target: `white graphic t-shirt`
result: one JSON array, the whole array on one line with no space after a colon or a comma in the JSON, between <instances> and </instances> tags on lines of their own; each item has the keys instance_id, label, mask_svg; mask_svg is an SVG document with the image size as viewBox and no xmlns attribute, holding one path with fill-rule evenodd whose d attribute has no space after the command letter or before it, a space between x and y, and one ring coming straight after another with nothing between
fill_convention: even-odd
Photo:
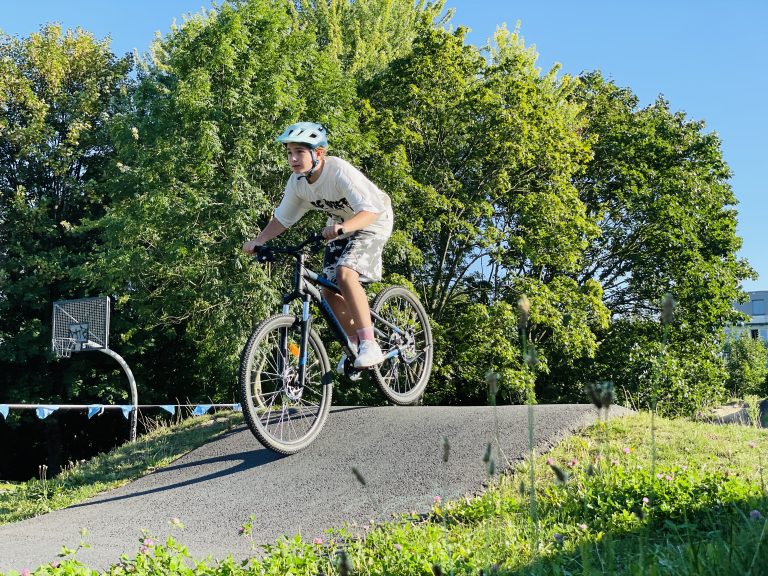
<instances>
[{"instance_id":1,"label":"white graphic t-shirt","mask_svg":"<svg viewBox=\"0 0 768 576\"><path fill-rule=\"evenodd\" d=\"M319 177L313 184L308 183L306 178L294 173L289 178L282 201L275 211L274 216L286 229L294 224L310 210L322 210L329 214L328 224L342 224L360 211L378 212L379 217L364 229L374 233L389 236L393 225L393 215L390 198L357 169L345 160L334 156L326 156L324 165Z\"/></svg>"}]
</instances>

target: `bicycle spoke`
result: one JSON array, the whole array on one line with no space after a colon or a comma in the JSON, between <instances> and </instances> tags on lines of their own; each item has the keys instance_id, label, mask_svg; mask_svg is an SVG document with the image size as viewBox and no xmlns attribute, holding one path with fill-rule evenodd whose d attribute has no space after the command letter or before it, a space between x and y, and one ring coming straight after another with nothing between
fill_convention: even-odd
<instances>
[{"instance_id":1,"label":"bicycle spoke","mask_svg":"<svg viewBox=\"0 0 768 576\"><path fill-rule=\"evenodd\" d=\"M245 383L240 386L247 391L252 418L248 422L257 437L266 445L280 452L290 453L300 448L303 441L309 442L321 427L327 413L328 405L326 398L329 388L322 384L322 376L329 368L318 337L313 332L308 343L303 387L299 385L300 368L298 351L301 343L300 324L295 322L292 317L282 317L269 329L265 328L261 337L254 342Z\"/></svg>"},{"instance_id":2,"label":"bicycle spoke","mask_svg":"<svg viewBox=\"0 0 768 576\"><path fill-rule=\"evenodd\" d=\"M426 313L415 296L402 287L390 287L381 292L373 303L375 313L386 322L379 321L377 325L377 338L382 349L388 353L398 349L398 354L387 361L374 371L374 378L386 397L398 404L406 404L418 400L428 380L432 362L432 338Z\"/></svg>"}]
</instances>

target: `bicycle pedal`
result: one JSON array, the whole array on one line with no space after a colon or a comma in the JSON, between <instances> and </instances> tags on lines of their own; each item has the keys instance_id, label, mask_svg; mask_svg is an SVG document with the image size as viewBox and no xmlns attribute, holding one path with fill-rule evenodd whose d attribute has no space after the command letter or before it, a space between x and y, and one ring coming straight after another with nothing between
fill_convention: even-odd
<instances>
[{"instance_id":1,"label":"bicycle pedal","mask_svg":"<svg viewBox=\"0 0 768 576\"><path fill-rule=\"evenodd\" d=\"M359 381L362 377L362 371L355 369L353 363L347 358L344 365L344 374L352 381Z\"/></svg>"}]
</instances>

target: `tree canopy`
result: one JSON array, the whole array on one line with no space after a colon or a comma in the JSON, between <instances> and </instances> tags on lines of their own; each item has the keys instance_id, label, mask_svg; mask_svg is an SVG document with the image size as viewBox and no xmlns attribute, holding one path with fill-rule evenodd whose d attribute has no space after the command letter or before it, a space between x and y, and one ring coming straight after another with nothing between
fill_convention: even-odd
<instances>
[{"instance_id":1,"label":"tree canopy","mask_svg":"<svg viewBox=\"0 0 768 576\"><path fill-rule=\"evenodd\" d=\"M516 31L500 28L487 47L468 45L464 27L452 28L443 2L400 0L239 0L190 17L153 44L146 60L119 59L89 33L49 26L25 39L0 36L0 362L3 382L0 400L49 399L86 394L117 398L124 387L73 362L66 365L50 358L49 315L53 299L99 295L113 296L115 345L132 361L143 399L165 401L175 398L233 400L238 353L253 323L275 310L283 274L251 265L239 247L267 222L280 199L288 172L275 136L289 122L312 119L328 127L332 152L355 163L394 200L396 229L385 252L385 282L409 285L420 295L434 323L437 361L426 401L453 404L485 401L485 372L500 373L500 400L514 403L534 392L540 401L581 401L586 383L609 378L644 405L660 399L666 410L691 413L724 395L723 327L736 319L732 304L742 297L740 282L754 273L737 255L736 204L718 137L662 99L641 109L634 94L593 72L574 77L537 67L537 54ZM527 331L540 359L535 373L525 368L519 345L515 303L525 293L532 304ZM658 323L659 301L666 291L678 302L675 321L664 337ZM665 389L654 376L660 356L675 380ZM288 238L318 223L309 217Z\"/></svg>"}]
</instances>

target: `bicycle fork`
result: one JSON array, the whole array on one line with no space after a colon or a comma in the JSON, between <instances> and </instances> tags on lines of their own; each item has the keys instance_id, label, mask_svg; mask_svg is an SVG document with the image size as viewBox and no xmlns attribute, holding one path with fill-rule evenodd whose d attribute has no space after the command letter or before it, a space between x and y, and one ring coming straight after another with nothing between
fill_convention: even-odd
<instances>
[{"instance_id":1,"label":"bicycle fork","mask_svg":"<svg viewBox=\"0 0 768 576\"><path fill-rule=\"evenodd\" d=\"M293 342L289 342L288 328L282 330L280 345L280 352L278 360L278 371L283 380L285 394L291 400L300 400L303 392L306 380L306 368L308 353L311 322L309 311L311 300L310 296L306 295L302 302L302 313L300 321L300 337L298 346ZM295 372L292 368L291 356L296 358L298 367ZM289 306L286 302L283 307L283 314L289 314Z\"/></svg>"}]
</instances>

